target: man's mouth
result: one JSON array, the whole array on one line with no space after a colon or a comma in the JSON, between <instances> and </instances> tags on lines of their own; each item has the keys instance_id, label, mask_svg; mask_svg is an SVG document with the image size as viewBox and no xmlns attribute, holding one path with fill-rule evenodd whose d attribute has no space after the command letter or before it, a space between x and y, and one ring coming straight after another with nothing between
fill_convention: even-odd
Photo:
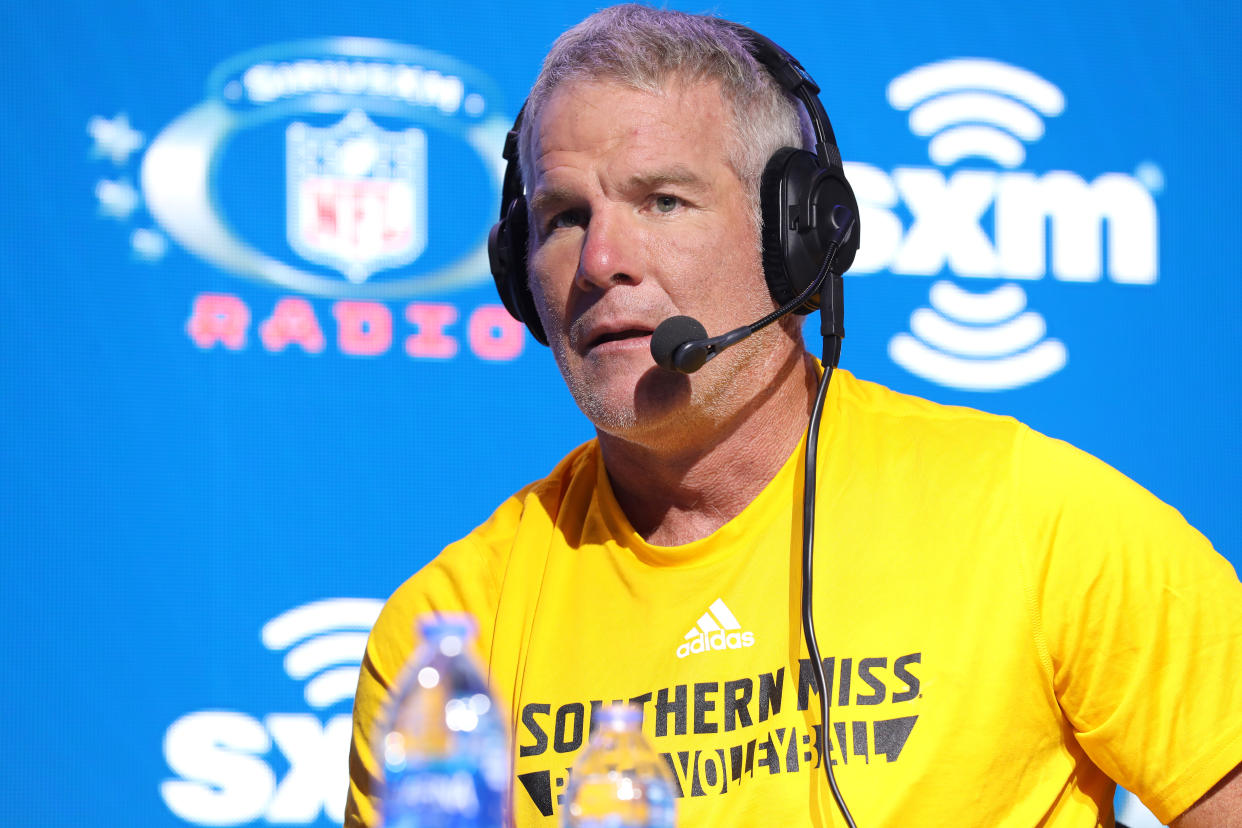
<instances>
[{"instance_id":1,"label":"man's mouth","mask_svg":"<svg viewBox=\"0 0 1242 828\"><path fill-rule=\"evenodd\" d=\"M649 337L652 333L652 329L644 327L634 327L602 332L592 337L587 343L586 351L590 351L602 345L615 342L622 342L640 338Z\"/></svg>"},{"instance_id":2,"label":"man's mouth","mask_svg":"<svg viewBox=\"0 0 1242 828\"><path fill-rule=\"evenodd\" d=\"M633 328L618 331L605 333L598 336L589 344L592 347L608 342L628 339L650 335L652 330L647 329Z\"/></svg>"}]
</instances>

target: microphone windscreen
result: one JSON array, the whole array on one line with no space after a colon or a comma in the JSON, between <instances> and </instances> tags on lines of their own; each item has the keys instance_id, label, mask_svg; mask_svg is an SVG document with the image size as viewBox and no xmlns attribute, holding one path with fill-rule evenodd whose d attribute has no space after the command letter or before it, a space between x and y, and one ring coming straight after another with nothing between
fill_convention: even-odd
<instances>
[{"instance_id":1,"label":"microphone windscreen","mask_svg":"<svg viewBox=\"0 0 1242 828\"><path fill-rule=\"evenodd\" d=\"M673 359L675 351L682 345L697 339L707 339L707 332L699 320L686 316L673 316L661 322L653 332L650 346L651 354L657 365L667 370L676 370Z\"/></svg>"}]
</instances>

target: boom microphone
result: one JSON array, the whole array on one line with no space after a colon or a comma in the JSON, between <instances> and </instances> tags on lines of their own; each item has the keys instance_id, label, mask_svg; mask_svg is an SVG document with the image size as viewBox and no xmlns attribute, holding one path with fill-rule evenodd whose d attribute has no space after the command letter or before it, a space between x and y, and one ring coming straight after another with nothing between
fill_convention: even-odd
<instances>
[{"instance_id":1,"label":"boom microphone","mask_svg":"<svg viewBox=\"0 0 1242 828\"><path fill-rule=\"evenodd\" d=\"M687 316L676 316L665 320L653 332L651 343L651 353L657 364L666 369L688 374L696 371L708 361L726 348L746 338L753 333L751 325L743 326L716 337L708 337L704 326L697 320Z\"/></svg>"},{"instance_id":2,"label":"boom microphone","mask_svg":"<svg viewBox=\"0 0 1242 828\"><path fill-rule=\"evenodd\" d=\"M650 347L651 353L657 365L667 370L691 373L707 361L705 356L692 368L679 367L682 362L677 359L679 353L684 358L687 347L696 341L707 338L706 328L697 320L689 316L680 315L669 318L660 323L653 332Z\"/></svg>"}]
</instances>

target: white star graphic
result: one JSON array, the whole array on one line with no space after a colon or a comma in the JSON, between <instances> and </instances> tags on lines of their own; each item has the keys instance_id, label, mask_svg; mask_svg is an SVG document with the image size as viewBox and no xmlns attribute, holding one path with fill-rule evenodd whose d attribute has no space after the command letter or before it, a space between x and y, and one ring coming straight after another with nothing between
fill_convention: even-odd
<instances>
[{"instance_id":1,"label":"white star graphic","mask_svg":"<svg viewBox=\"0 0 1242 828\"><path fill-rule=\"evenodd\" d=\"M160 260L165 254L167 249L167 242L162 234L146 228L137 228L131 235L131 246L135 254L144 261L153 262Z\"/></svg>"},{"instance_id":2,"label":"white star graphic","mask_svg":"<svg viewBox=\"0 0 1242 828\"><path fill-rule=\"evenodd\" d=\"M129 181L125 180L117 181L102 179L96 184L95 193L103 213L120 220L127 220L139 204L139 194Z\"/></svg>"},{"instance_id":3,"label":"white star graphic","mask_svg":"<svg viewBox=\"0 0 1242 828\"><path fill-rule=\"evenodd\" d=\"M108 157L119 166L127 163L130 155L145 143L144 135L132 128L125 113L120 113L110 120L97 115L88 122L88 132L95 143L91 153L97 157Z\"/></svg>"}]
</instances>

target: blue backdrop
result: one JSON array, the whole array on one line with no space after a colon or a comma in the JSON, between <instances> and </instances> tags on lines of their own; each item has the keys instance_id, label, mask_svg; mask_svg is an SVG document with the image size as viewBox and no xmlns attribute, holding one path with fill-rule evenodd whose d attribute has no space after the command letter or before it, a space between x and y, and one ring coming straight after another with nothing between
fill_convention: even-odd
<instances>
[{"instance_id":1,"label":"blue backdrop","mask_svg":"<svg viewBox=\"0 0 1242 828\"><path fill-rule=\"evenodd\" d=\"M497 3L157 2L49 3L0 6L1 181L3 455L3 727L11 754L1 790L28 825L339 824L352 676L376 603L446 543L468 531L503 498L590 435L545 352L498 309L483 248L498 203L499 145L553 37L595 7L578 1L529 8ZM848 282L845 368L915 395L1011 414L1102 457L1177 507L1237 565L1239 544L1237 311L1242 293L1232 250L1241 219L1239 12L1236 4L1105 0L1094 3L885 2L786 11L752 0L727 0L713 9L768 34L798 56L820 83L862 205L864 249Z\"/></svg>"}]
</instances>

